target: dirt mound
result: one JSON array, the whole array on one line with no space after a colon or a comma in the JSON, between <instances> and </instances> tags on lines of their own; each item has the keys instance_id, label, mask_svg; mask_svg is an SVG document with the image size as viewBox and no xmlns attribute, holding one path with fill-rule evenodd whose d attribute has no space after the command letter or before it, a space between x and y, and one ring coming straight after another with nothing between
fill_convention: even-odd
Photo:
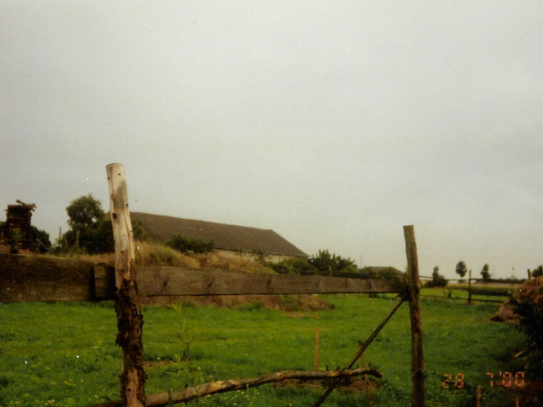
<instances>
[{"instance_id":1,"label":"dirt mound","mask_svg":"<svg viewBox=\"0 0 543 407\"><path fill-rule=\"evenodd\" d=\"M491 317L491 321L498 322L519 323L520 319L519 315L514 312L511 306L509 299L500 305L500 307L496 313Z\"/></svg>"},{"instance_id":2,"label":"dirt mound","mask_svg":"<svg viewBox=\"0 0 543 407\"><path fill-rule=\"evenodd\" d=\"M212 306L227 308L235 308L249 310L263 308L290 312L327 310L334 309L333 305L316 296L307 294L302 294L298 295L249 295L227 296L191 297L180 297L176 298L168 297L155 297L142 299L142 303L148 305L160 305L169 304L177 302L185 304Z\"/></svg>"},{"instance_id":3,"label":"dirt mound","mask_svg":"<svg viewBox=\"0 0 543 407\"><path fill-rule=\"evenodd\" d=\"M543 277L537 277L529 280L522 284L512 295L513 301L523 302L526 301L533 301L538 306L543 306ZM492 321L501 322L518 323L520 320L520 316L514 312L510 299L504 302L496 313L491 319Z\"/></svg>"}]
</instances>

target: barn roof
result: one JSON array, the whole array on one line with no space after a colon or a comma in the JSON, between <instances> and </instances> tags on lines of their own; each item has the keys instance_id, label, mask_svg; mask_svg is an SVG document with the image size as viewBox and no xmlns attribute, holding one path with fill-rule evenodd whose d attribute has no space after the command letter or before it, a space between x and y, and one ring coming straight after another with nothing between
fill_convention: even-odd
<instances>
[{"instance_id":1,"label":"barn roof","mask_svg":"<svg viewBox=\"0 0 543 407\"><path fill-rule=\"evenodd\" d=\"M224 224L197 220L193 220L167 216L135 212L131 212L131 218L136 221L141 221L145 228L153 238L166 242L170 240L173 236L179 234L187 238L209 241L213 240L215 247L219 249L252 251L259 250L267 254L282 254L296 256L304 256L306 254L272 230Z\"/></svg>"}]
</instances>

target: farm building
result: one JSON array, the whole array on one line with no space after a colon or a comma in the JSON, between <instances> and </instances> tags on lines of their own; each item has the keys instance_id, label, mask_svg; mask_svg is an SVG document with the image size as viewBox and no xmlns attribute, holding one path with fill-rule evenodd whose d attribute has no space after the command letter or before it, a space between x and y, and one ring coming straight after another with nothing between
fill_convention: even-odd
<instances>
[{"instance_id":1,"label":"farm building","mask_svg":"<svg viewBox=\"0 0 543 407\"><path fill-rule=\"evenodd\" d=\"M174 235L181 235L186 238L208 241L212 240L215 245L215 250L223 255L239 257L252 257L257 252L264 253L269 261L277 262L290 257L306 257L305 253L272 230L232 225L196 220L183 219L175 217L149 214L145 213L131 212L132 221L140 221L152 238L165 242L169 241Z\"/></svg>"}]
</instances>

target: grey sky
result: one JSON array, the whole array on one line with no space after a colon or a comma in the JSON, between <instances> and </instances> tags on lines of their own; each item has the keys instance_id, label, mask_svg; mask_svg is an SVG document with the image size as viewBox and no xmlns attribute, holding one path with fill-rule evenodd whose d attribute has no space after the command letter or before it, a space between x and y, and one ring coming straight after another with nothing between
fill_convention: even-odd
<instances>
[{"instance_id":1,"label":"grey sky","mask_svg":"<svg viewBox=\"0 0 543 407\"><path fill-rule=\"evenodd\" d=\"M447 277L453 277L455 263L462 259L477 275L485 262L497 277L525 276L526 270L542 263L543 233L543 134L543 4L539 1L198 1L0 1L0 208L19 199L39 205L32 222L56 238L59 226L67 230L65 207L77 197L91 193L109 208L105 165L118 161L126 166L131 210L272 229L309 254L325 248L366 265L390 265L404 269L405 259L402 225L415 224L422 274L429 275L436 264Z\"/></svg>"}]
</instances>

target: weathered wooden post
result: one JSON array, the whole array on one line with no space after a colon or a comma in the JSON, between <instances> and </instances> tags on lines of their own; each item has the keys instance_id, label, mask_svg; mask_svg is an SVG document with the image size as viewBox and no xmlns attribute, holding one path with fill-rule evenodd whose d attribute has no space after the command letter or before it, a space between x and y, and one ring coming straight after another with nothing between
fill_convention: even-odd
<instances>
[{"instance_id":1,"label":"weathered wooden post","mask_svg":"<svg viewBox=\"0 0 543 407\"><path fill-rule=\"evenodd\" d=\"M110 196L110 211L115 243L115 283L116 287L115 306L117 316L118 332L116 342L123 350L123 370L121 376L121 398L125 407L145 407L145 393L144 389L145 375L143 364L143 354L142 333L143 317L140 311L137 299L137 288L134 269L135 251L128 201L126 181L124 167L120 164L110 164L106 166Z\"/></svg>"},{"instance_id":2,"label":"weathered wooden post","mask_svg":"<svg viewBox=\"0 0 543 407\"><path fill-rule=\"evenodd\" d=\"M468 287L468 304L471 304L472 300L472 292L471 288L472 282L472 272L470 268L469 272Z\"/></svg>"},{"instance_id":3,"label":"weathered wooden post","mask_svg":"<svg viewBox=\"0 0 543 407\"><path fill-rule=\"evenodd\" d=\"M315 336L315 345L314 364L314 371L318 371L319 369L320 346L320 329L316 327Z\"/></svg>"},{"instance_id":4,"label":"weathered wooden post","mask_svg":"<svg viewBox=\"0 0 543 407\"><path fill-rule=\"evenodd\" d=\"M425 407L424 370L423 339L420 294L420 285L416 244L414 230L414 226L409 226L404 226L404 232L408 269L408 276L407 276L409 295L409 301L411 324L412 354L412 365L411 369L412 375L412 407Z\"/></svg>"}]
</instances>

